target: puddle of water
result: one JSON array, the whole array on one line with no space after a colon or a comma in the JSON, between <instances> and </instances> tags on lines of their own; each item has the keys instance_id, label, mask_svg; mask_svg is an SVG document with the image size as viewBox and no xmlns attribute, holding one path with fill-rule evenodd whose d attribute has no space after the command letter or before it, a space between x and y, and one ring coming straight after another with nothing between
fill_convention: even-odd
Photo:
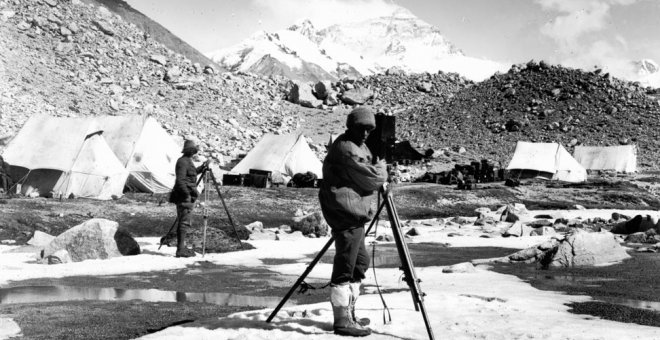
<instances>
[{"instance_id":1,"label":"puddle of water","mask_svg":"<svg viewBox=\"0 0 660 340\"><path fill-rule=\"evenodd\" d=\"M612 297L598 296L593 298L597 301L599 301L614 304L625 306L633 308L653 311L660 312L660 302L646 301Z\"/></svg>"},{"instance_id":2,"label":"puddle of water","mask_svg":"<svg viewBox=\"0 0 660 340\"><path fill-rule=\"evenodd\" d=\"M257 307L275 307L280 302L282 297L262 296L250 296L227 293L196 293L169 291L154 289L132 289L54 286L26 286L0 289L0 304L57 302L89 300L116 301L141 300L147 302L200 302L226 306ZM295 305L295 300L290 302Z\"/></svg>"},{"instance_id":3,"label":"puddle of water","mask_svg":"<svg viewBox=\"0 0 660 340\"><path fill-rule=\"evenodd\" d=\"M593 277L588 277L568 275L549 275L538 274L528 277L531 279L544 281L544 284L548 284L552 286L562 286L585 287L598 287L602 286L602 283L608 281L616 281L616 279Z\"/></svg>"},{"instance_id":4,"label":"puddle of water","mask_svg":"<svg viewBox=\"0 0 660 340\"><path fill-rule=\"evenodd\" d=\"M535 275L534 278L543 280L547 283L550 282L557 285L583 287L601 287L603 282L618 281L615 279L609 278L587 277L568 275ZM605 296L593 296L594 300L607 303L625 306L633 308L660 312L660 302L648 301Z\"/></svg>"},{"instance_id":5,"label":"puddle of water","mask_svg":"<svg viewBox=\"0 0 660 340\"><path fill-rule=\"evenodd\" d=\"M373 265L376 267L380 267L384 266L389 267L397 267L401 265L401 261L397 252L381 252L376 254L373 258ZM370 252L370 256L372 255Z\"/></svg>"}]
</instances>

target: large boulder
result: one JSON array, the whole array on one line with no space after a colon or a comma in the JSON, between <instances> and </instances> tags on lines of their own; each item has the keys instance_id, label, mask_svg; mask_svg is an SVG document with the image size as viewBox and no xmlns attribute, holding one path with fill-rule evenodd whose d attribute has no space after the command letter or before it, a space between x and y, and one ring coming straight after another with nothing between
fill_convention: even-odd
<instances>
[{"instance_id":1,"label":"large boulder","mask_svg":"<svg viewBox=\"0 0 660 340\"><path fill-rule=\"evenodd\" d=\"M511 222L515 222L520 220L521 216L525 215L529 213L525 206L522 204L515 203L517 204L508 204L503 210L501 214L500 221Z\"/></svg>"},{"instance_id":2,"label":"large boulder","mask_svg":"<svg viewBox=\"0 0 660 340\"><path fill-rule=\"evenodd\" d=\"M118 223L110 220L99 218L95 218L73 227L58 236L45 247L41 254L42 259L45 261L52 255L56 254L59 250L66 250L72 262L78 262L91 259L105 259L128 255L136 255L140 253L140 248L138 244L132 236L127 231L120 229Z\"/></svg>"},{"instance_id":3,"label":"large boulder","mask_svg":"<svg viewBox=\"0 0 660 340\"><path fill-rule=\"evenodd\" d=\"M530 236L533 229L530 227L520 222L515 222L512 226L503 233L503 236L506 237L512 236L519 237Z\"/></svg>"},{"instance_id":4,"label":"large boulder","mask_svg":"<svg viewBox=\"0 0 660 340\"><path fill-rule=\"evenodd\" d=\"M608 263L617 262L630 257L623 248L619 244L612 233L608 232L597 232L591 233L576 229L571 234L567 235L566 239L560 243L556 253L550 265L556 267L590 266L608 264Z\"/></svg>"},{"instance_id":5,"label":"large boulder","mask_svg":"<svg viewBox=\"0 0 660 340\"><path fill-rule=\"evenodd\" d=\"M341 96L341 100L345 103L351 105L361 105L365 103L370 99L374 97L374 93L372 90L364 88L356 88L344 92Z\"/></svg>"},{"instance_id":6,"label":"large boulder","mask_svg":"<svg viewBox=\"0 0 660 340\"><path fill-rule=\"evenodd\" d=\"M33 235L31 239L27 241L27 244L30 245L38 247L44 247L54 240L56 236L53 236L38 230L36 230Z\"/></svg>"},{"instance_id":7,"label":"large boulder","mask_svg":"<svg viewBox=\"0 0 660 340\"><path fill-rule=\"evenodd\" d=\"M620 222L615 224L610 231L616 234L631 234L639 232L645 232L651 229L656 229L658 221L649 215L645 216L637 215L635 217L629 220L624 222Z\"/></svg>"},{"instance_id":8,"label":"large boulder","mask_svg":"<svg viewBox=\"0 0 660 340\"><path fill-rule=\"evenodd\" d=\"M292 231L301 231L303 235L308 235L312 234L317 237L326 236L329 230L329 227L323 216L321 212L315 212L302 216L297 216L292 219L291 227Z\"/></svg>"},{"instance_id":9,"label":"large boulder","mask_svg":"<svg viewBox=\"0 0 660 340\"><path fill-rule=\"evenodd\" d=\"M288 98L290 102L306 107L314 108L318 107L322 105L323 101L316 98L312 92L312 88L308 84L301 82L296 81L292 81L289 85L290 89L288 94Z\"/></svg>"}]
</instances>

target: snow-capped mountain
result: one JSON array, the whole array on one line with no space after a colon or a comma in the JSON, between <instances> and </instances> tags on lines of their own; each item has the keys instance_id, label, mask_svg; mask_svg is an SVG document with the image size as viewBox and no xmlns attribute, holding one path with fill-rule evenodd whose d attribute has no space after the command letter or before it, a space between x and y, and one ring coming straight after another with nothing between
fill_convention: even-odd
<instances>
[{"instance_id":1,"label":"snow-capped mountain","mask_svg":"<svg viewBox=\"0 0 660 340\"><path fill-rule=\"evenodd\" d=\"M641 76L644 76L656 73L660 71L660 68L656 62L650 59L642 59L642 60L634 62L634 64L637 70L637 74Z\"/></svg>"},{"instance_id":2,"label":"snow-capped mountain","mask_svg":"<svg viewBox=\"0 0 660 340\"><path fill-rule=\"evenodd\" d=\"M633 80L639 81L642 85L649 86L656 88L660 88L660 66L654 61L650 59L643 59L633 63L638 78Z\"/></svg>"},{"instance_id":3,"label":"snow-capped mountain","mask_svg":"<svg viewBox=\"0 0 660 340\"><path fill-rule=\"evenodd\" d=\"M497 71L507 71L510 65L465 56L461 51L443 37L439 29L417 18L409 11L400 7L389 16L370 19L360 22L333 25L323 29L316 29L311 21L307 20L275 33L259 32L237 45L207 54L216 62L231 70L259 73L264 75L277 74L291 78L310 81L321 80L335 80L347 75L367 75L381 72L393 67L410 72L455 72L473 80L483 80Z\"/></svg>"}]
</instances>

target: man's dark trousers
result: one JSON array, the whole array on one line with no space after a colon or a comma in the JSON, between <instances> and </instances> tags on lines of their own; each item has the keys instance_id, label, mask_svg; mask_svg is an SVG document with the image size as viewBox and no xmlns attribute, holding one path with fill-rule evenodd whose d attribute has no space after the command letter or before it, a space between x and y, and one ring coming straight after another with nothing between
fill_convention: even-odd
<instances>
[{"instance_id":1,"label":"man's dark trousers","mask_svg":"<svg viewBox=\"0 0 660 340\"><path fill-rule=\"evenodd\" d=\"M191 225L192 212L192 208L186 207L181 203L177 203L177 216L178 220L177 233L177 251L182 251L185 247L185 238L187 229L189 229Z\"/></svg>"},{"instance_id":2,"label":"man's dark trousers","mask_svg":"<svg viewBox=\"0 0 660 340\"><path fill-rule=\"evenodd\" d=\"M358 282L365 278L365 274L369 266L370 259L364 241L364 226L360 226L352 229L331 232L335 239L335 245L336 253L334 258L332 276L330 281L334 284L339 284L347 282Z\"/></svg>"}]
</instances>

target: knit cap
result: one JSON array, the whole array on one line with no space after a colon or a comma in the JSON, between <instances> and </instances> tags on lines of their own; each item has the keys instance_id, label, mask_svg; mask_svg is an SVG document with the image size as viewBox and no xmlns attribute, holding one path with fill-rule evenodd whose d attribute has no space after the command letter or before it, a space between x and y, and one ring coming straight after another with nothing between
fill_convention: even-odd
<instances>
[{"instance_id":1,"label":"knit cap","mask_svg":"<svg viewBox=\"0 0 660 340\"><path fill-rule=\"evenodd\" d=\"M367 106L361 106L352 110L349 114L347 118L346 126L349 128L355 125L360 125L369 126L373 128L376 128L375 116L372 110Z\"/></svg>"}]
</instances>

